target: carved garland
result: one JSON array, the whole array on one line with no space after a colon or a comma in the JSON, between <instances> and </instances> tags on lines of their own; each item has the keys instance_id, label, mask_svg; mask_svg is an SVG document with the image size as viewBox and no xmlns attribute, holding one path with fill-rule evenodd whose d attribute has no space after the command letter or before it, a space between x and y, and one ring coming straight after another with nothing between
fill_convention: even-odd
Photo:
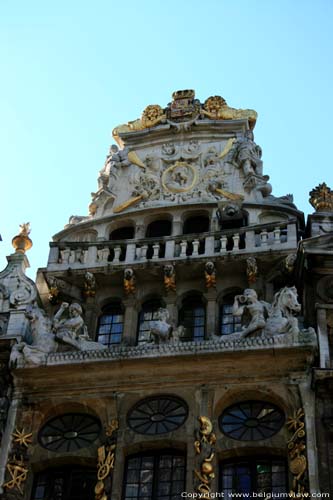
<instances>
[{"instance_id":1,"label":"carved garland","mask_svg":"<svg viewBox=\"0 0 333 500\"><path fill-rule=\"evenodd\" d=\"M98 480L95 487L95 500L106 500L111 497L112 477L111 473L114 467L116 444L117 440L115 432L116 432L119 426L117 419L113 419L110 424L106 428L106 440L104 445L98 448L97 478Z\"/></svg>"},{"instance_id":2,"label":"carved garland","mask_svg":"<svg viewBox=\"0 0 333 500\"><path fill-rule=\"evenodd\" d=\"M195 476L198 480L198 483L196 487L196 492L200 493L202 498L210 498L211 490L211 480L215 477L214 470L212 463L215 455L215 448L216 436L213 430L213 426L211 420L207 417L201 415L198 419L200 423L200 427L197 432L196 439L194 443L195 453L199 455L200 465L200 470L196 469L194 472Z\"/></svg>"},{"instance_id":3,"label":"carved garland","mask_svg":"<svg viewBox=\"0 0 333 500\"><path fill-rule=\"evenodd\" d=\"M287 424L288 429L293 433L291 437L287 442L289 461L289 469L293 477L293 482L292 489L290 492L290 496L294 497L298 494L303 494L308 491L307 470L307 459L305 455L306 446L305 441L306 432L305 434L304 412L302 408L301 408L294 412L294 415L288 419Z\"/></svg>"}]
</instances>

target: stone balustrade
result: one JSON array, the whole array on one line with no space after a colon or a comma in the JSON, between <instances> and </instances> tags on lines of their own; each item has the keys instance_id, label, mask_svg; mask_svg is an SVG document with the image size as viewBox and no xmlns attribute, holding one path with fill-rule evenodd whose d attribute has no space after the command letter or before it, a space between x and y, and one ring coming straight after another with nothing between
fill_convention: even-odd
<instances>
[{"instance_id":1,"label":"stone balustrade","mask_svg":"<svg viewBox=\"0 0 333 500\"><path fill-rule=\"evenodd\" d=\"M51 243L48 265L48 270L58 270L70 268L82 268L104 266L109 264L118 265L131 265L145 262L149 260L154 261L178 260L205 257L213 258L220 255L263 252L269 250L297 249L297 230L295 220L287 223L267 224L217 232L174 236L136 240L93 242L59 242Z\"/></svg>"},{"instance_id":2,"label":"stone balustrade","mask_svg":"<svg viewBox=\"0 0 333 500\"><path fill-rule=\"evenodd\" d=\"M317 339L315 331L312 328L295 334L288 333L271 337L256 337L240 339L236 340L228 339L228 336L218 337L208 340L185 342L180 341L167 343L158 345L151 343L147 343L136 346L127 346L121 345L109 349L94 351L83 351L61 352L52 353L48 355L47 365L56 365L77 363L103 361L120 360L140 358L164 357L181 355L182 356L188 356L208 354L225 353L247 351L257 351L271 349L280 349L301 348L308 347L314 350L317 348Z\"/></svg>"}]
</instances>

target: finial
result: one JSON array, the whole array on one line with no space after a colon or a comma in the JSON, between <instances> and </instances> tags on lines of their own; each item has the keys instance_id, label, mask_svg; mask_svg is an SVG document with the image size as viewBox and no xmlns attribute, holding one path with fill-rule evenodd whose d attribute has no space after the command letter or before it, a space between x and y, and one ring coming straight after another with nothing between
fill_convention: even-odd
<instances>
[{"instance_id":1,"label":"finial","mask_svg":"<svg viewBox=\"0 0 333 500\"><path fill-rule=\"evenodd\" d=\"M19 234L15 236L12 240L12 245L14 248L16 253L20 253L23 254L32 247L32 241L29 237L30 231L30 223L28 222L29 223L24 223L20 225L20 229Z\"/></svg>"},{"instance_id":2,"label":"finial","mask_svg":"<svg viewBox=\"0 0 333 500\"><path fill-rule=\"evenodd\" d=\"M325 183L321 183L316 187L309 193L310 197L309 200L310 204L314 207L317 212L333 211L333 192Z\"/></svg>"}]
</instances>

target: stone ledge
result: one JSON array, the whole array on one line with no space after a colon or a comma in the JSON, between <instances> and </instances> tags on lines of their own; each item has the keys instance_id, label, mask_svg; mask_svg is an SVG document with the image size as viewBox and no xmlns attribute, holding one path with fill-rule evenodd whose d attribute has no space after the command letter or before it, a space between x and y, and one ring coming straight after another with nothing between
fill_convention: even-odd
<instances>
[{"instance_id":1,"label":"stone ledge","mask_svg":"<svg viewBox=\"0 0 333 500\"><path fill-rule=\"evenodd\" d=\"M146 344L138 346L121 346L109 349L94 351L78 351L53 353L48 356L46 366L52 366L66 364L76 364L84 362L98 362L108 360L112 361L129 359L152 358L167 357L181 355L190 356L204 354L210 354L228 352L228 353L260 350L264 350L268 348L274 349L310 347L314 350L317 346L317 338L314 330L300 332L297 334L289 334L277 335L273 337L257 337L245 339L233 339L221 341L216 339L197 342L181 342L157 345L155 344Z\"/></svg>"}]
</instances>

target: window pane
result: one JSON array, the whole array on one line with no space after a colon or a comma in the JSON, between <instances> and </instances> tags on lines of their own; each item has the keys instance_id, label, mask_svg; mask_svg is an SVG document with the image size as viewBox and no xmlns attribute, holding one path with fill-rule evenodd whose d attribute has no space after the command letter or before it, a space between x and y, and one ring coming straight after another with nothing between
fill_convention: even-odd
<instances>
[{"instance_id":1,"label":"window pane","mask_svg":"<svg viewBox=\"0 0 333 500\"><path fill-rule=\"evenodd\" d=\"M124 318L120 306L110 306L105 309L108 311L99 318L99 323L97 335L98 342L102 343L104 345L111 346L115 344L120 344L122 336L123 328L123 320Z\"/></svg>"},{"instance_id":2,"label":"window pane","mask_svg":"<svg viewBox=\"0 0 333 500\"><path fill-rule=\"evenodd\" d=\"M151 454L142 454L136 457L132 457L128 458L125 468L124 500L171 500L179 497L179 495L185 488L185 458L177 452L162 452Z\"/></svg>"}]
</instances>

